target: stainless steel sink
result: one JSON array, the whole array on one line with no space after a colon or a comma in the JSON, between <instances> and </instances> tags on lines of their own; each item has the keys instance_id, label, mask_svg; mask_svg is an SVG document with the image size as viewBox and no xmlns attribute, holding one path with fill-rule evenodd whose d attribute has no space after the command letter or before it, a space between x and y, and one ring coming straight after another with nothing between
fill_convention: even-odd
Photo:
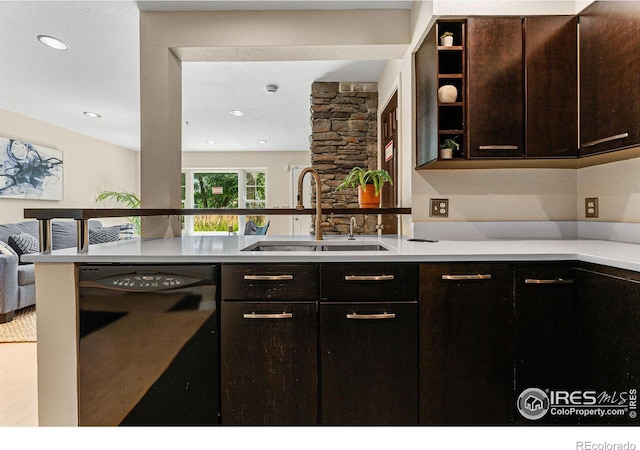
<instances>
[{"instance_id":1,"label":"stainless steel sink","mask_svg":"<svg viewBox=\"0 0 640 450\"><path fill-rule=\"evenodd\" d=\"M348 241L350 242L341 241L259 241L242 249L242 251L280 251L284 252L301 251L384 251L389 250L381 244L377 244L369 242Z\"/></svg>"}]
</instances>

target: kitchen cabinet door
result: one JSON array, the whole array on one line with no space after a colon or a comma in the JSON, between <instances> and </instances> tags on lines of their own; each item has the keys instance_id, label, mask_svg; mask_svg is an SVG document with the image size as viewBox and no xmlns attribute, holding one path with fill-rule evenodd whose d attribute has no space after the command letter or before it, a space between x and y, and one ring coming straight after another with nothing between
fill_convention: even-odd
<instances>
[{"instance_id":1,"label":"kitchen cabinet door","mask_svg":"<svg viewBox=\"0 0 640 450\"><path fill-rule=\"evenodd\" d=\"M628 147L640 143L640 52L640 1L597 1L580 13L580 128L581 140L580 155L584 156Z\"/></svg>"},{"instance_id":2,"label":"kitchen cabinet door","mask_svg":"<svg viewBox=\"0 0 640 450\"><path fill-rule=\"evenodd\" d=\"M507 157L522 158L524 154L524 120L522 19L518 17L490 17L468 17L467 22L467 90L467 112L468 154L470 158L503 158Z\"/></svg>"},{"instance_id":3,"label":"kitchen cabinet door","mask_svg":"<svg viewBox=\"0 0 640 450\"><path fill-rule=\"evenodd\" d=\"M321 396L321 423L331 425L405 425L418 423L418 321L417 302L407 303L376 303L320 304Z\"/></svg>"},{"instance_id":4,"label":"kitchen cabinet door","mask_svg":"<svg viewBox=\"0 0 640 450\"><path fill-rule=\"evenodd\" d=\"M515 269L514 274L514 295L516 340L515 391L517 396L528 388L537 388L543 390L563 390L572 391L578 389L578 385L576 319L577 310L576 299L576 281L574 271L569 267L549 267L542 267ZM518 423L554 424L577 424L577 416L555 416L548 414L540 419L532 421L520 415L516 416Z\"/></svg>"},{"instance_id":5,"label":"kitchen cabinet door","mask_svg":"<svg viewBox=\"0 0 640 450\"><path fill-rule=\"evenodd\" d=\"M267 425L310 425L318 423L317 354L317 304L313 302L223 302L221 306L221 356L221 388L222 424Z\"/></svg>"},{"instance_id":6,"label":"kitchen cabinet door","mask_svg":"<svg viewBox=\"0 0 640 450\"><path fill-rule=\"evenodd\" d=\"M595 390L598 394L605 392L615 398L625 393L628 399L632 390L637 390L640 385L640 310L640 273L589 265L585 265L577 272L579 282L578 291L579 305L577 317L579 347L578 352L579 362L578 366L580 386L583 390ZM640 420L629 415L633 410L629 410L621 416L586 417L580 421L589 424L631 424L640 425Z\"/></svg>"},{"instance_id":7,"label":"kitchen cabinet door","mask_svg":"<svg viewBox=\"0 0 640 450\"><path fill-rule=\"evenodd\" d=\"M541 158L578 157L578 77L577 16L537 16L524 18L524 31L525 47L524 60L525 68L526 158Z\"/></svg>"},{"instance_id":8,"label":"kitchen cabinet door","mask_svg":"<svg viewBox=\"0 0 640 450\"><path fill-rule=\"evenodd\" d=\"M513 310L510 292L511 281L507 264L474 263L448 264L421 264L420 272L420 423L425 424L451 425L508 424L514 421L515 401L513 394L513 368L514 360L513 337Z\"/></svg>"}]
</instances>

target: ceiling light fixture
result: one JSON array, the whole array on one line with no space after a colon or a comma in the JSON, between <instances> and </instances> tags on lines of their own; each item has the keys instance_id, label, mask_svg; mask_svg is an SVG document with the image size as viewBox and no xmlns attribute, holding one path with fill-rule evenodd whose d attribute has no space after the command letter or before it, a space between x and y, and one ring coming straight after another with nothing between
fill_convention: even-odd
<instances>
[{"instance_id":1,"label":"ceiling light fixture","mask_svg":"<svg viewBox=\"0 0 640 450\"><path fill-rule=\"evenodd\" d=\"M265 140L258 140L257 142L260 144L265 144L268 142Z\"/></svg>"},{"instance_id":2,"label":"ceiling light fixture","mask_svg":"<svg viewBox=\"0 0 640 450\"><path fill-rule=\"evenodd\" d=\"M65 51L69 49L68 45L60 40L54 37L46 35L38 35L37 38L41 43L51 48L62 51Z\"/></svg>"},{"instance_id":3,"label":"ceiling light fixture","mask_svg":"<svg viewBox=\"0 0 640 450\"><path fill-rule=\"evenodd\" d=\"M205 143L210 144L212 145L216 143L216 142L212 140L205 141L207 142Z\"/></svg>"},{"instance_id":4,"label":"ceiling light fixture","mask_svg":"<svg viewBox=\"0 0 640 450\"><path fill-rule=\"evenodd\" d=\"M84 115L91 118L100 118L101 116L100 114L93 112L85 111L87 112L83 112Z\"/></svg>"},{"instance_id":5,"label":"ceiling light fixture","mask_svg":"<svg viewBox=\"0 0 640 450\"><path fill-rule=\"evenodd\" d=\"M278 87L279 86L271 84L273 85L266 85L264 89L266 93L270 95L274 95L276 94L278 90Z\"/></svg>"},{"instance_id":6,"label":"ceiling light fixture","mask_svg":"<svg viewBox=\"0 0 640 450\"><path fill-rule=\"evenodd\" d=\"M244 112L240 110L232 110L230 113L231 115L236 116L244 116Z\"/></svg>"}]
</instances>

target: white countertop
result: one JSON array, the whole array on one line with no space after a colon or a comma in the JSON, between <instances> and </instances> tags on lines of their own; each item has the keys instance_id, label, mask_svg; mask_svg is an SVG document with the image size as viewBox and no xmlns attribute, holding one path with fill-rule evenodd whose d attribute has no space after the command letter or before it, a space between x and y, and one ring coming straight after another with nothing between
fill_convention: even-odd
<instances>
[{"instance_id":1,"label":"white countertop","mask_svg":"<svg viewBox=\"0 0 640 450\"><path fill-rule=\"evenodd\" d=\"M363 262L367 261L392 262L538 261L552 261L573 260L605 265L640 272L640 245L600 240L573 239L569 240L514 240L492 239L467 241L459 240L441 240L437 242L412 242L403 237L356 236L356 240L350 241L344 236L326 236L327 242L354 245L365 243L381 243L388 251L241 251L246 247L259 241L314 242L308 237L276 236L188 236L175 238L143 240L135 239L90 246L88 253L80 254L73 248L53 251L50 255L34 254L23 256L23 261L41 263L59 263L63 262L86 263L151 263L240 262L244 263L329 262Z\"/></svg>"}]
</instances>

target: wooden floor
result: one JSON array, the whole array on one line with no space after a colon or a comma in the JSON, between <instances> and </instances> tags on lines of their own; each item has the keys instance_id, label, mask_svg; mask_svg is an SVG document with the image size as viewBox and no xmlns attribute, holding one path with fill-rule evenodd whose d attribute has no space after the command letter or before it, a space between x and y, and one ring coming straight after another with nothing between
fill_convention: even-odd
<instances>
[{"instance_id":1,"label":"wooden floor","mask_svg":"<svg viewBox=\"0 0 640 450\"><path fill-rule=\"evenodd\" d=\"M37 343L0 343L0 427L34 427L38 425L37 402Z\"/></svg>"}]
</instances>

